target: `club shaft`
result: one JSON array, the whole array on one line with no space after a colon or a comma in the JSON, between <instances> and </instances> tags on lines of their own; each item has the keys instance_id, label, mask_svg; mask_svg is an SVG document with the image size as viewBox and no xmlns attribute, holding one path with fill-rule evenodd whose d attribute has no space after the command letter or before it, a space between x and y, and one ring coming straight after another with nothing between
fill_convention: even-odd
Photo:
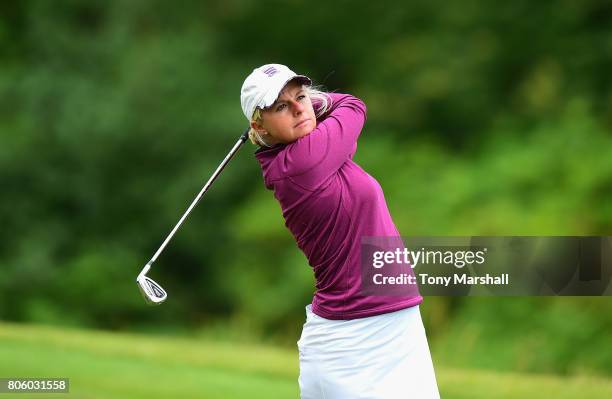
<instances>
[{"instance_id":1,"label":"club shaft","mask_svg":"<svg viewBox=\"0 0 612 399\"><path fill-rule=\"evenodd\" d=\"M218 167L191 204L175 226L148 263L146 264L150 265L154 263L158 257L163 251L168 243L172 238L187 217L221 172L237 151L246 140L248 137L248 128L242 135Z\"/></svg>"}]
</instances>

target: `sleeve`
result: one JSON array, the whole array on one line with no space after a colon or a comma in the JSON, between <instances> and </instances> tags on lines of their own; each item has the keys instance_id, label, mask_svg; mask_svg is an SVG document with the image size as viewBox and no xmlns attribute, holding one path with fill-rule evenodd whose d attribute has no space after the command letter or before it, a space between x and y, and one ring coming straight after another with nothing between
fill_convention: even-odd
<instances>
[{"instance_id":1,"label":"sleeve","mask_svg":"<svg viewBox=\"0 0 612 399\"><path fill-rule=\"evenodd\" d=\"M366 106L361 100L348 94L328 93L332 100L332 106L323 119L317 122L317 126L309 135L302 137L288 146L281 161L281 167L284 177L290 178L297 184L307 189L315 189L341 167L347 160L352 159L357 147L357 141L366 119Z\"/></svg>"}]
</instances>

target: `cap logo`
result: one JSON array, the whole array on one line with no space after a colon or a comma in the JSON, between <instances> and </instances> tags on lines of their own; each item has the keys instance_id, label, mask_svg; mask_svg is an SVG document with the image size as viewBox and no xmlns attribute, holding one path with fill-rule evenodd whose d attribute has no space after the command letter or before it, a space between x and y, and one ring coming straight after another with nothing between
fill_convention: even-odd
<instances>
[{"instance_id":1,"label":"cap logo","mask_svg":"<svg viewBox=\"0 0 612 399\"><path fill-rule=\"evenodd\" d=\"M275 67L271 66L262 72L270 77L271 77L275 74L279 72Z\"/></svg>"}]
</instances>

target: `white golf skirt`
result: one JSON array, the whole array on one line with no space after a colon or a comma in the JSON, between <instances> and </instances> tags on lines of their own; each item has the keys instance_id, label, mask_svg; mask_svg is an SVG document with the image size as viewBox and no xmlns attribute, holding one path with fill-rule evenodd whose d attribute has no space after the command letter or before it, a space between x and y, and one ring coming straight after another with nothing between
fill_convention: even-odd
<instances>
[{"instance_id":1,"label":"white golf skirt","mask_svg":"<svg viewBox=\"0 0 612 399\"><path fill-rule=\"evenodd\" d=\"M298 343L300 367L299 384L302 399L439 399L439 393L427 340L418 305L397 311L369 317L350 320L329 320L314 314L309 303L306 307L306 321Z\"/></svg>"}]
</instances>

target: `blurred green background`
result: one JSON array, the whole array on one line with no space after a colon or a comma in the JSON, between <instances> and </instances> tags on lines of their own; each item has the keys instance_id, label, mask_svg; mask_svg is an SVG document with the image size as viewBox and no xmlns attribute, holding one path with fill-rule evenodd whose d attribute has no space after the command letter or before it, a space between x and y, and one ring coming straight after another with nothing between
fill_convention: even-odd
<instances>
[{"instance_id":1,"label":"blurred green background","mask_svg":"<svg viewBox=\"0 0 612 399\"><path fill-rule=\"evenodd\" d=\"M155 265L150 275L169 291L169 300L161 307L146 307L135 284L136 276L247 125L238 102L242 81L253 68L268 62L284 63L332 91L353 93L368 105L368 117L355 160L381 183L394 221L403 235L610 235L612 226L612 3L605 1L510 2L417 0L405 3L357 1L111 1L43 0L0 2L0 321L0 349L7 359L38 353L9 334L10 329L52 325L61 328L152 334L245 345L265 345L297 355L295 346L313 290L313 277L306 260L284 226L278 203L265 188L253 146L247 143L208 192ZM456 385L471 386L461 375L451 378L444 370L557 375L567 378L597 377L609 382L612 371L612 301L605 297L465 298L427 297L421 308L444 397L464 397ZM31 373L6 361L0 375L13 370ZM290 393L296 394L297 381L289 380Z\"/></svg>"}]
</instances>

